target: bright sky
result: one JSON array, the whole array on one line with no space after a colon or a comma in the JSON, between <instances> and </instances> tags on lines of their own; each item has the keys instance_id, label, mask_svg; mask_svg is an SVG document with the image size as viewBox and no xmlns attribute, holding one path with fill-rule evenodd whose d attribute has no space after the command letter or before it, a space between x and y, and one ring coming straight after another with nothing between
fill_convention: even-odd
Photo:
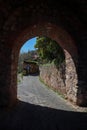
<instances>
[{"instance_id":1,"label":"bright sky","mask_svg":"<svg viewBox=\"0 0 87 130\"><path fill-rule=\"evenodd\" d=\"M32 51L30 50L35 50L34 46L36 42L36 37L33 38L25 42L23 46L22 46L20 51L21 53L24 52L28 52L29 50Z\"/></svg>"}]
</instances>

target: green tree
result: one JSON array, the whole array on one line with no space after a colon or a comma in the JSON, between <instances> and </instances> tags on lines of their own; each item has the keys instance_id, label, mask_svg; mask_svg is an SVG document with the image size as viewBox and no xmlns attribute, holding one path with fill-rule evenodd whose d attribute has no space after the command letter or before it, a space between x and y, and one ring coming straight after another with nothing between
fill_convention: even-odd
<instances>
[{"instance_id":1,"label":"green tree","mask_svg":"<svg viewBox=\"0 0 87 130\"><path fill-rule=\"evenodd\" d=\"M57 42L47 37L37 37L35 46L33 47L37 48L37 53L38 51L39 56L44 64L44 60L45 62L46 63L51 62L55 61L53 62L57 65L58 63L58 65L64 61L65 57L64 53L62 49Z\"/></svg>"}]
</instances>

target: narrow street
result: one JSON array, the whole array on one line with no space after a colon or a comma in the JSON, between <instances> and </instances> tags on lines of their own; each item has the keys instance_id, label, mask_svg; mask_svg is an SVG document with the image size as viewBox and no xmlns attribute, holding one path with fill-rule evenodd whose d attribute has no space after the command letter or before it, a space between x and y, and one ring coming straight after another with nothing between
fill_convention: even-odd
<instances>
[{"instance_id":1,"label":"narrow street","mask_svg":"<svg viewBox=\"0 0 87 130\"><path fill-rule=\"evenodd\" d=\"M73 105L70 105L63 99L54 92L53 91L49 89L39 81L39 77L37 76L24 76L23 79L19 80L18 85L18 98L20 99L15 106L8 110L0 109L0 130L87 130L87 113L83 112L78 112L72 107L71 106Z\"/></svg>"},{"instance_id":2,"label":"narrow street","mask_svg":"<svg viewBox=\"0 0 87 130\"><path fill-rule=\"evenodd\" d=\"M39 81L39 77L37 76L23 76L23 80L21 80L21 81L18 85L18 99L19 99L26 102L33 104L34 104L42 106L46 106L46 107L58 109L62 110L73 111L77 111L74 108L61 97L56 93L52 90L47 88L48 87L44 85L44 84Z\"/></svg>"}]
</instances>

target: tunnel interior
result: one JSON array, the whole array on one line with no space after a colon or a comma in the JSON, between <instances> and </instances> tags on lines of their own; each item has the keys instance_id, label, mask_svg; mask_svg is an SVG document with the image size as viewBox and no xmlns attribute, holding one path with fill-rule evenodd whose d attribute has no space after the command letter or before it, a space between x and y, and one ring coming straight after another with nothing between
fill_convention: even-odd
<instances>
[{"instance_id":1,"label":"tunnel interior","mask_svg":"<svg viewBox=\"0 0 87 130\"><path fill-rule=\"evenodd\" d=\"M87 5L85 0L83 0L83 2L76 0L76 2L70 1L72 2L67 1L59 2L61 1L56 2L47 0L45 3L42 1L31 1L23 0L20 2L16 0L14 2L14 3L10 0L5 2L1 0L0 3L0 19L1 17L0 26L0 61L1 59L0 67L0 71L1 75L0 80L1 84L0 91L0 106L12 106L17 100L17 71L18 57L19 51L24 42L31 38L36 36L36 35L40 36L44 36L44 35L53 39L59 43L59 44L65 52L66 57L72 57L75 72L73 73L77 74L74 76L76 80L72 83L75 83L74 87L75 95L76 99L74 100L77 104L82 106L87 105L87 76L86 78L87 70L87 66L86 68L87 62L86 46L87 38L87 33L86 29L87 27L86 23L87 21L85 15L86 17L86 5ZM68 82L67 85L67 90L69 86L70 86ZM68 96L70 99L70 94Z\"/></svg>"}]
</instances>

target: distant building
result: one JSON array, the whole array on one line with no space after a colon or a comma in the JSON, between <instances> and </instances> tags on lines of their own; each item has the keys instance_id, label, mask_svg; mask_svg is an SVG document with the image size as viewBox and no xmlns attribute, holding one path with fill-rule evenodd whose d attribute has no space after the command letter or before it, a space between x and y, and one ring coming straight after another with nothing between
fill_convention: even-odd
<instances>
[{"instance_id":1,"label":"distant building","mask_svg":"<svg viewBox=\"0 0 87 130\"><path fill-rule=\"evenodd\" d=\"M23 64L23 73L24 75L35 74L39 73L39 67L37 63L33 61L24 61Z\"/></svg>"}]
</instances>

